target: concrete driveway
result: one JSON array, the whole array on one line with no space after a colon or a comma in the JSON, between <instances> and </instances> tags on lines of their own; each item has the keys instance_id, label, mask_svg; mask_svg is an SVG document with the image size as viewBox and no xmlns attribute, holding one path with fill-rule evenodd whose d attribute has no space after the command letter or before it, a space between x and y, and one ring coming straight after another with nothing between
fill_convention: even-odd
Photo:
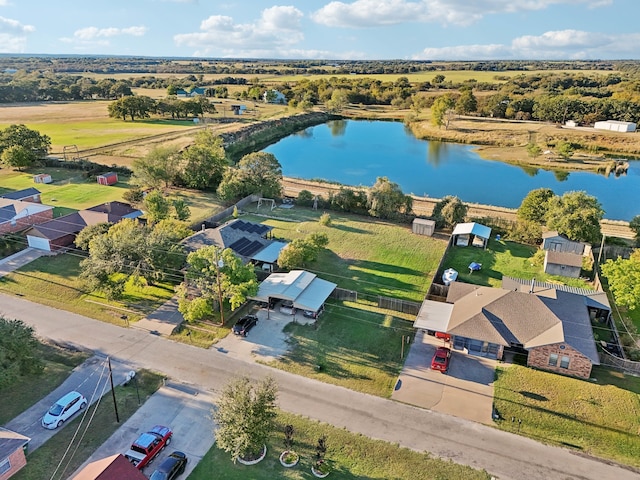
<instances>
[{"instance_id":1,"label":"concrete driveway","mask_svg":"<svg viewBox=\"0 0 640 480\"><path fill-rule=\"evenodd\" d=\"M287 335L283 330L288 323L294 321L305 324L314 322L314 320L303 316L299 311L295 316L280 313L278 303L274 310L268 311L264 308L260 309L256 308L252 313L258 317L258 323L251 329L246 337L238 336L231 334L215 344L212 348L231 357L253 362L258 361L269 362L283 356L287 351L289 347L287 340Z\"/></svg>"},{"instance_id":2,"label":"concrete driveway","mask_svg":"<svg viewBox=\"0 0 640 480\"><path fill-rule=\"evenodd\" d=\"M59 387L18 416L3 426L9 429L31 438L29 445L29 451L31 452L39 447L52 437L61 429L67 427L68 421L57 429L51 430L42 427L41 422L42 417L54 403L64 395L75 390L85 396L90 403L97 401L100 396L110 391L108 369L104 368L106 364L105 357L94 356L89 359L74 369L71 374ZM119 362L111 361L112 365L114 384L118 385L124 383L126 374L131 368ZM83 412L74 415L73 419L83 414Z\"/></svg>"},{"instance_id":3,"label":"concrete driveway","mask_svg":"<svg viewBox=\"0 0 640 480\"><path fill-rule=\"evenodd\" d=\"M149 476L162 461L172 452L176 450L182 451L187 455L188 461L185 473L179 478L186 478L211 447L215 440L213 430L212 410L214 398L212 393L201 391L184 384L168 382L141 406L135 414L131 417L103 444L93 454L70 478L89 463L119 453L124 453L138 436L158 424L170 427L173 432L171 444L162 451L143 472Z\"/></svg>"},{"instance_id":4,"label":"concrete driveway","mask_svg":"<svg viewBox=\"0 0 640 480\"><path fill-rule=\"evenodd\" d=\"M5 276L17 269L45 255L51 255L51 252L48 252L30 247L29 247L8 257L0 259L0 277Z\"/></svg>"},{"instance_id":5,"label":"concrete driveway","mask_svg":"<svg viewBox=\"0 0 640 480\"><path fill-rule=\"evenodd\" d=\"M470 420L487 424L492 423L493 387L496 360L473 356L452 349L449 369L446 374L431 370L430 363L436 348L443 345L443 341L418 330L414 343L411 346L404 366L392 396L394 400Z\"/></svg>"}]
</instances>

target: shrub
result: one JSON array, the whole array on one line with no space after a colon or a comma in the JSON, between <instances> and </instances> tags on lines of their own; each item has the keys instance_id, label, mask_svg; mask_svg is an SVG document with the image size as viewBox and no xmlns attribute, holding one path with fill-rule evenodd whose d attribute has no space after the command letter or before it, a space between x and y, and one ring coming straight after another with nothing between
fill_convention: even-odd
<instances>
[{"instance_id":1,"label":"shrub","mask_svg":"<svg viewBox=\"0 0 640 480\"><path fill-rule=\"evenodd\" d=\"M324 226L331 226L331 215L326 212L322 214L319 219L319 223Z\"/></svg>"}]
</instances>

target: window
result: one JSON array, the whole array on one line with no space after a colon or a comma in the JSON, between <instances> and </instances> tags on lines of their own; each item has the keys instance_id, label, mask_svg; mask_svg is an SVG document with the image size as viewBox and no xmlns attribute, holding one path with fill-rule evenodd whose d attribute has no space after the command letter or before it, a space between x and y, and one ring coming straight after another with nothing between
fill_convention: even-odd
<instances>
[{"instance_id":1,"label":"window","mask_svg":"<svg viewBox=\"0 0 640 480\"><path fill-rule=\"evenodd\" d=\"M5 461L0 462L0 475L5 473L11 469L11 465L9 459L3 460Z\"/></svg>"},{"instance_id":2,"label":"window","mask_svg":"<svg viewBox=\"0 0 640 480\"><path fill-rule=\"evenodd\" d=\"M557 366L558 359L558 355L556 354L550 354L549 359L549 366Z\"/></svg>"},{"instance_id":3,"label":"window","mask_svg":"<svg viewBox=\"0 0 640 480\"><path fill-rule=\"evenodd\" d=\"M566 356L562 356L560 364L560 367L565 369L569 368L570 358L571 357Z\"/></svg>"}]
</instances>

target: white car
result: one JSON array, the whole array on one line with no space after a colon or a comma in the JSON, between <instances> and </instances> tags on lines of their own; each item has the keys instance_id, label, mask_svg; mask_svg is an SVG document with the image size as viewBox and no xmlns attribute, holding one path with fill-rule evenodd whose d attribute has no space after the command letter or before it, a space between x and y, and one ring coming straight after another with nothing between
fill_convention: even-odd
<instances>
[{"instance_id":1,"label":"white car","mask_svg":"<svg viewBox=\"0 0 640 480\"><path fill-rule=\"evenodd\" d=\"M279 309L281 313L288 315L294 315L296 310L292 301L283 301Z\"/></svg>"},{"instance_id":2,"label":"white car","mask_svg":"<svg viewBox=\"0 0 640 480\"><path fill-rule=\"evenodd\" d=\"M59 427L77 412L85 408L87 404L86 398L81 394L75 391L72 391L61 398L54 404L42 418L42 426L48 429L54 429Z\"/></svg>"}]
</instances>

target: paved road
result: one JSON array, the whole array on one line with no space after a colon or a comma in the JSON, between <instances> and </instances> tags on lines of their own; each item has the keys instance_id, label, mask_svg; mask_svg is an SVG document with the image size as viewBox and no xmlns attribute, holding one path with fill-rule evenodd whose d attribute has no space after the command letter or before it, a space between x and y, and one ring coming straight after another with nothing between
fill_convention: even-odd
<instances>
[{"instance_id":1,"label":"paved road","mask_svg":"<svg viewBox=\"0 0 640 480\"><path fill-rule=\"evenodd\" d=\"M639 473L576 454L568 450L549 446L477 423L368 395L231 358L216 350L203 350L189 345L181 344L135 329L126 329L34 303L15 297L0 294L0 313L10 318L18 318L33 326L42 337L83 346L133 366L158 370L177 380L194 384L200 389L217 391L233 376L244 374L252 378L262 378L271 373L279 385L279 404L284 410L309 417L371 437L399 444L417 451L427 451L439 457L486 470L500 479L595 479L637 480Z\"/></svg>"}]
</instances>

